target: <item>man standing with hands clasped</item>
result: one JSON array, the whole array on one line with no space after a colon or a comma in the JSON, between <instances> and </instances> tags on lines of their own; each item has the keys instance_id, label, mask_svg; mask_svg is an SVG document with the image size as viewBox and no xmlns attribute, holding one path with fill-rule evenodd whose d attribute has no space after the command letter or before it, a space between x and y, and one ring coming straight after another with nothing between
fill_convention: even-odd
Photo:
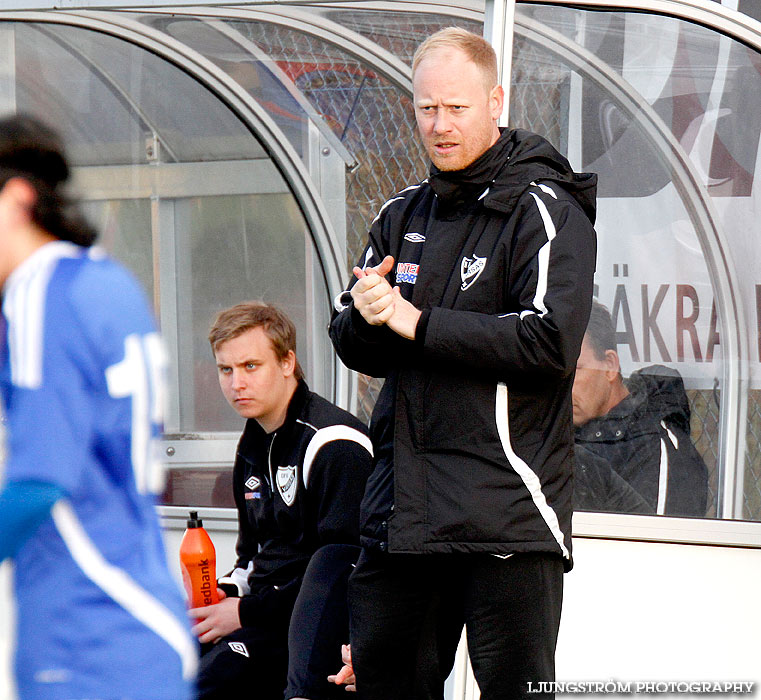
<instances>
[{"instance_id":1,"label":"man standing with hands clasped","mask_svg":"<svg viewBox=\"0 0 761 700\"><path fill-rule=\"evenodd\" d=\"M528 696L529 682L554 680L554 655L561 610L563 571L570 569L573 453L571 394L575 366L591 304L596 245L594 230L596 175L574 173L566 159L541 137L526 131L497 127L504 103L493 49L480 37L454 27L435 33L420 46L413 60L414 106L420 134L433 165L428 179L401 191L381 207L350 286L337 300L330 335L343 362L357 371L386 379L370 424L376 459L361 508L362 555L350 580L351 648L359 698L386 700L414 697L416 656L429 601L437 599L441 616L465 620L471 661L484 700ZM441 665L442 684L449 669Z\"/></svg>"}]
</instances>

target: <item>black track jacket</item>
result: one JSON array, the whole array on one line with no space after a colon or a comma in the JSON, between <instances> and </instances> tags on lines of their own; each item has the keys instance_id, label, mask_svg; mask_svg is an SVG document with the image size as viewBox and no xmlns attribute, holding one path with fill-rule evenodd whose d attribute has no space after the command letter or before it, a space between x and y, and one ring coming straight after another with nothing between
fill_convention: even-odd
<instances>
[{"instance_id":1,"label":"black track jacket","mask_svg":"<svg viewBox=\"0 0 761 700\"><path fill-rule=\"evenodd\" d=\"M396 261L388 280L423 313L412 342L386 328L367 325L345 292L338 296L330 334L340 358L353 370L386 379L370 424L377 460L362 503L362 544L396 552L477 552L500 553L543 551L561 554L570 569L573 453L571 391L575 367L591 305L596 248L594 228L596 175L573 173L566 159L543 138L524 130L504 130L496 143L474 163L460 171L442 172L434 167L428 180L404 190L384 204L370 230L369 241L358 266L375 266L389 253Z\"/></svg>"},{"instance_id":2,"label":"black track jacket","mask_svg":"<svg viewBox=\"0 0 761 700\"><path fill-rule=\"evenodd\" d=\"M300 382L290 402L285 423L268 435L254 419L249 419L239 442L233 473L233 487L239 522L236 568L225 579L236 583L242 595L239 612L242 625L256 624L260 596L248 593L262 586L299 586L312 554L321 546L334 543L359 544L359 506L372 463L372 447L365 427L357 418L310 391L304 382Z\"/></svg>"}]
</instances>

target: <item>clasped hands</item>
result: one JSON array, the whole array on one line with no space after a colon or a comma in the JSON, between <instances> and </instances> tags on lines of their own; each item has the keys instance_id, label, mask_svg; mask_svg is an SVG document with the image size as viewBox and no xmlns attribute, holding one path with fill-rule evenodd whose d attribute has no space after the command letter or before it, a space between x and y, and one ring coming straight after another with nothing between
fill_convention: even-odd
<instances>
[{"instance_id":1,"label":"clasped hands","mask_svg":"<svg viewBox=\"0 0 761 700\"><path fill-rule=\"evenodd\" d=\"M411 340L415 338L416 327L421 313L416 307L402 297L399 286L392 287L385 277L393 268L395 262L393 256L386 256L377 267L362 269L354 266L353 273L358 280L350 292L356 308L369 325L386 325L400 336Z\"/></svg>"}]
</instances>

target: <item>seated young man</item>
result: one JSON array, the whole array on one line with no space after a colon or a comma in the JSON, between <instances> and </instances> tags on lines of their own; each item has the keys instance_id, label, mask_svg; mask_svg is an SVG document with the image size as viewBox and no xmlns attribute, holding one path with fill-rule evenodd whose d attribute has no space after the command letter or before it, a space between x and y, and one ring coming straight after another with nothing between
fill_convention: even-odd
<instances>
[{"instance_id":1,"label":"seated young man","mask_svg":"<svg viewBox=\"0 0 761 700\"><path fill-rule=\"evenodd\" d=\"M308 390L295 353L296 335L292 322L278 308L258 302L245 302L219 313L208 335L216 361L220 386L228 402L247 421L238 446L233 475L233 488L239 520L236 568L221 582L234 583L239 596L221 594L219 604L189 610L197 622L194 629L204 647L199 676L199 699L229 698L246 686L258 700L280 700L284 697L317 700L342 694L327 678L340 661L340 644L349 638L345 593L348 574L359 553L359 507L372 461L372 447L364 425L355 417Z\"/></svg>"}]
</instances>

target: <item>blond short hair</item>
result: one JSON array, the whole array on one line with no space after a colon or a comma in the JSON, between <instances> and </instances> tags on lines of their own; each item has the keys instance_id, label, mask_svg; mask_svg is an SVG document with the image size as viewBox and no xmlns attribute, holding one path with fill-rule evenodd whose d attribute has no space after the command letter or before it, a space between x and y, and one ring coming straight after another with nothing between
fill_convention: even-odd
<instances>
[{"instance_id":1,"label":"blond short hair","mask_svg":"<svg viewBox=\"0 0 761 700\"><path fill-rule=\"evenodd\" d=\"M485 79L486 87L490 90L498 84L498 71L496 54L493 48L483 37L458 27L447 27L436 32L421 43L413 56L412 69L413 77L420 62L429 54L434 51L447 48L461 50L478 67Z\"/></svg>"},{"instance_id":2,"label":"blond short hair","mask_svg":"<svg viewBox=\"0 0 761 700\"><path fill-rule=\"evenodd\" d=\"M289 317L279 307L260 301L250 301L240 303L218 313L210 330L208 338L214 355L221 344L237 337L250 330L261 327L270 339L277 359L282 362L290 351L296 352L296 329ZM294 373L295 379L300 380L304 377L302 368L296 358Z\"/></svg>"}]
</instances>

